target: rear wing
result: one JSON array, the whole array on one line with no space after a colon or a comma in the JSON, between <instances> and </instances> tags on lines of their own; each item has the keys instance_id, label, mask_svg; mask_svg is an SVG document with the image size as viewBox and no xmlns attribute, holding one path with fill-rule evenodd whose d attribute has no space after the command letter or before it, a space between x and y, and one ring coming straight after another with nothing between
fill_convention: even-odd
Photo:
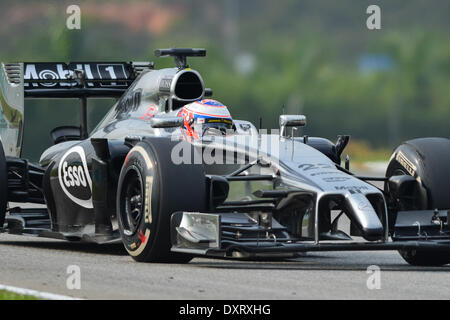
<instances>
[{"instance_id":1,"label":"rear wing","mask_svg":"<svg viewBox=\"0 0 450 320\"><path fill-rule=\"evenodd\" d=\"M24 98L58 98L111 97L119 98L133 82L144 70L153 69L153 63L149 62L78 62L74 63L23 63Z\"/></svg>"},{"instance_id":2,"label":"rear wing","mask_svg":"<svg viewBox=\"0 0 450 320\"><path fill-rule=\"evenodd\" d=\"M120 98L127 89L142 72L153 69L153 62L73 62L69 63L57 62L26 62L22 63L0 63L0 136L6 155L20 156L23 132L24 110L24 99L43 98L79 98L81 102L81 138L87 138L87 98Z\"/></svg>"}]
</instances>

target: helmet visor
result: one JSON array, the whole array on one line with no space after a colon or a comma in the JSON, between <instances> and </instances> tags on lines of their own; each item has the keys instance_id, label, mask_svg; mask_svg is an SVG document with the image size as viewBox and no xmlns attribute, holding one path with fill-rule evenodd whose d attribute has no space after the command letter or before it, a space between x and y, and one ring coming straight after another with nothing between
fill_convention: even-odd
<instances>
[{"instance_id":1,"label":"helmet visor","mask_svg":"<svg viewBox=\"0 0 450 320\"><path fill-rule=\"evenodd\" d=\"M208 134L215 134L219 133L223 135L228 133L226 132L233 129L233 123L231 119L219 118L205 118L197 122L195 126L195 130L203 135Z\"/></svg>"}]
</instances>

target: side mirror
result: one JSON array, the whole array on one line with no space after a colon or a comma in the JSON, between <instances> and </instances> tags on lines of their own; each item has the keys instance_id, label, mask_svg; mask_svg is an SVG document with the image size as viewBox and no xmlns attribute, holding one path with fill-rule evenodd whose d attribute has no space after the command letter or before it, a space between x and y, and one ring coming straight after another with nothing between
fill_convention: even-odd
<instances>
[{"instance_id":1,"label":"side mirror","mask_svg":"<svg viewBox=\"0 0 450 320\"><path fill-rule=\"evenodd\" d=\"M286 129L288 127L299 127L306 126L306 116L302 115L280 115L279 119L280 131L280 135L284 137Z\"/></svg>"},{"instance_id":2,"label":"side mirror","mask_svg":"<svg viewBox=\"0 0 450 320\"><path fill-rule=\"evenodd\" d=\"M150 120L151 127L156 128L171 128L182 127L184 124L184 118L180 117L155 117Z\"/></svg>"},{"instance_id":3,"label":"side mirror","mask_svg":"<svg viewBox=\"0 0 450 320\"><path fill-rule=\"evenodd\" d=\"M348 135L340 135L339 134L338 139L335 145L336 151L336 153L340 159L342 153L347 145L350 139L350 136Z\"/></svg>"}]
</instances>

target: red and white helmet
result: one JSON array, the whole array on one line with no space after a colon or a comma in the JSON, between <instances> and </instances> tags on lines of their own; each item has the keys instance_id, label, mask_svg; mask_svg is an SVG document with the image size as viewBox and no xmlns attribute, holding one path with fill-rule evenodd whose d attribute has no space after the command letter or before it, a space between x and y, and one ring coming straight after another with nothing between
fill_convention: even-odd
<instances>
[{"instance_id":1,"label":"red and white helmet","mask_svg":"<svg viewBox=\"0 0 450 320\"><path fill-rule=\"evenodd\" d=\"M225 135L228 131L233 129L233 121L227 107L220 102L212 99L203 99L186 105L179 111L178 116L184 117L184 131L187 136L196 139L200 138L206 134L221 134Z\"/></svg>"}]
</instances>

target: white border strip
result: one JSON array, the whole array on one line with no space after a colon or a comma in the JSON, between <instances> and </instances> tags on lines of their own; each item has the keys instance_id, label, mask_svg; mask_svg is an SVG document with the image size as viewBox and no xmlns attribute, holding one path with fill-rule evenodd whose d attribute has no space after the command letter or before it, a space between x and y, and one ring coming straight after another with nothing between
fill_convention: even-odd
<instances>
[{"instance_id":1,"label":"white border strip","mask_svg":"<svg viewBox=\"0 0 450 320\"><path fill-rule=\"evenodd\" d=\"M83 300L83 299L67 296L55 294L44 292L28 289L17 287L4 285L0 284L0 290L5 290L16 294L32 296L40 299L53 300Z\"/></svg>"}]
</instances>

